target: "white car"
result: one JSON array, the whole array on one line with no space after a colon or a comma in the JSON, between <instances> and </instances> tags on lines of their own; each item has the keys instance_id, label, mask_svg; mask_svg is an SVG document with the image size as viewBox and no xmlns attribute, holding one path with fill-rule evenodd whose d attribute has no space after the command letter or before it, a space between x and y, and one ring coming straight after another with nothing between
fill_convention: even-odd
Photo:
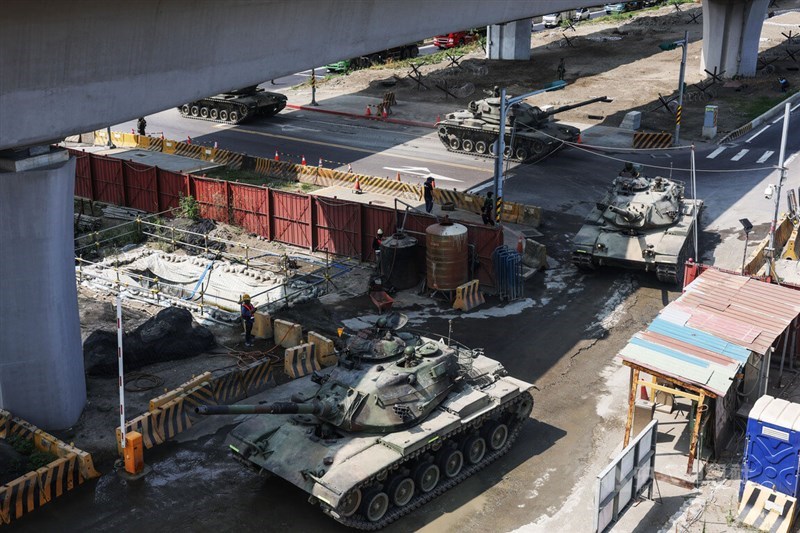
<instances>
[{"instance_id":1,"label":"white car","mask_svg":"<svg viewBox=\"0 0 800 533\"><path fill-rule=\"evenodd\" d=\"M562 17L561 13L553 13L551 14L544 15L542 20L545 28L549 28L559 26L562 21Z\"/></svg>"},{"instance_id":2,"label":"white car","mask_svg":"<svg viewBox=\"0 0 800 533\"><path fill-rule=\"evenodd\" d=\"M587 20L590 18L590 12L588 8L579 8L574 11L573 17L572 17L574 21L578 21Z\"/></svg>"}]
</instances>

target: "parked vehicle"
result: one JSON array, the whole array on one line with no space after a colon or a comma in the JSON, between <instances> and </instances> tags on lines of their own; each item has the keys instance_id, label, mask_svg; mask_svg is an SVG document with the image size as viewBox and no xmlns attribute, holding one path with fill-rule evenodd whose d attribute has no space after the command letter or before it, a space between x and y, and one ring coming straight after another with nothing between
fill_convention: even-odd
<instances>
[{"instance_id":1,"label":"parked vehicle","mask_svg":"<svg viewBox=\"0 0 800 533\"><path fill-rule=\"evenodd\" d=\"M478 39L478 35L474 32L470 31L461 31L457 32L452 32L447 34L434 36L433 43L438 49L447 49L465 45Z\"/></svg>"},{"instance_id":2,"label":"parked vehicle","mask_svg":"<svg viewBox=\"0 0 800 533\"><path fill-rule=\"evenodd\" d=\"M590 18L590 12L588 8L579 8L574 11L573 17L572 17L574 21L578 21L587 20Z\"/></svg>"},{"instance_id":3,"label":"parked vehicle","mask_svg":"<svg viewBox=\"0 0 800 533\"><path fill-rule=\"evenodd\" d=\"M640 2L635 1L633 2L629 2L613 3L605 4L604 9L607 15L625 13L623 12L639 9L641 8Z\"/></svg>"},{"instance_id":4,"label":"parked vehicle","mask_svg":"<svg viewBox=\"0 0 800 533\"><path fill-rule=\"evenodd\" d=\"M354 58L343 60L326 65L327 72L346 72L352 70L363 68L367 68L373 65L381 64L390 59L399 60L413 58L419 55L418 43L411 44L397 47Z\"/></svg>"},{"instance_id":5,"label":"parked vehicle","mask_svg":"<svg viewBox=\"0 0 800 533\"><path fill-rule=\"evenodd\" d=\"M545 28L549 28L559 26L562 22L562 13L552 13L543 16L543 22Z\"/></svg>"}]
</instances>

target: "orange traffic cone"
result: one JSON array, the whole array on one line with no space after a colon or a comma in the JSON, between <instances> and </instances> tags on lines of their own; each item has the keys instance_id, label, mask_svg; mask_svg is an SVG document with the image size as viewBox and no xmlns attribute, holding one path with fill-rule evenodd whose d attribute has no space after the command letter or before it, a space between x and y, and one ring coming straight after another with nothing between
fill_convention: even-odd
<instances>
[{"instance_id":1,"label":"orange traffic cone","mask_svg":"<svg viewBox=\"0 0 800 533\"><path fill-rule=\"evenodd\" d=\"M306 164L306 160L303 154L301 161L301 165L306 166L307 162Z\"/></svg>"},{"instance_id":2,"label":"orange traffic cone","mask_svg":"<svg viewBox=\"0 0 800 533\"><path fill-rule=\"evenodd\" d=\"M382 112L382 116L384 119L388 117L388 113L386 107L384 107Z\"/></svg>"},{"instance_id":3,"label":"orange traffic cone","mask_svg":"<svg viewBox=\"0 0 800 533\"><path fill-rule=\"evenodd\" d=\"M356 194L362 194L363 192L361 189L360 183L358 179L356 179L353 191Z\"/></svg>"},{"instance_id":4,"label":"orange traffic cone","mask_svg":"<svg viewBox=\"0 0 800 533\"><path fill-rule=\"evenodd\" d=\"M396 181L400 182L401 180L400 172L398 170L396 177Z\"/></svg>"},{"instance_id":5,"label":"orange traffic cone","mask_svg":"<svg viewBox=\"0 0 800 533\"><path fill-rule=\"evenodd\" d=\"M365 116L371 116L371 110L369 105L366 106Z\"/></svg>"},{"instance_id":6,"label":"orange traffic cone","mask_svg":"<svg viewBox=\"0 0 800 533\"><path fill-rule=\"evenodd\" d=\"M191 145L192 143L191 137L187 136L187 139L186 144L187 144Z\"/></svg>"},{"instance_id":7,"label":"orange traffic cone","mask_svg":"<svg viewBox=\"0 0 800 533\"><path fill-rule=\"evenodd\" d=\"M274 160L276 161L280 161L280 158L278 150L276 148Z\"/></svg>"},{"instance_id":8,"label":"orange traffic cone","mask_svg":"<svg viewBox=\"0 0 800 533\"><path fill-rule=\"evenodd\" d=\"M437 123L441 121L440 115L437 115L436 120Z\"/></svg>"},{"instance_id":9,"label":"orange traffic cone","mask_svg":"<svg viewBox=\"0 0 800 533\"><path fill-rule=\"evenodd\" d=\"M646 386L642 385L641 388L641 399L645 401L649 401L649 397Z\"/></svg>"},{"instance_id":10,"label":"orange traffic cone","mask_svg":"<svg viewBox=\"0 0 800 533\"><path fill-rule=\"evenodd\" d=\"M576 142L578 144L582 144L582 138L580 134L579 134L578 138Z\"/></svg>"},{"instance_id":11,"label":"orange traffic cone","mask_svg":"<svg viewBox=\"0 0 800 533\"><path fill-rule=\"evenodd\" d=\"M524 252L524 247L522 235L518 237L517 248L517 252L521 254Z\"/></svg>"}]
</instances>

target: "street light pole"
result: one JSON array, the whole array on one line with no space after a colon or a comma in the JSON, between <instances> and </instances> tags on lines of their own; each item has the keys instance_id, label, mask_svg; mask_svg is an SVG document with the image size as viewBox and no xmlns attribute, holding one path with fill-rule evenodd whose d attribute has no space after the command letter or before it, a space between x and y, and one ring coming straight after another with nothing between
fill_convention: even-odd
<instances>
[{"instance_id":1,"label":"street light pole","mask_svg":"<svg viewBox=\"0 0 800 533\"><path fill-rule=\"evenodd\" d=\"M503 185L504 178L503 173L503 162L505 147L505 127L507 112L511 106L522 101L527 98L537 94L561 89L566 86L566 82L561 80L550 83L548 87L515 97L506 99L506 88L501 88L499 96L500 101L499 128L499 134L495 146L494 182L495 204L495 214L496 224L499 224L501 220Z\"/></svg>"},{"instance_id":2,"label":"street light pole","mask_svg":"<svg viewBox=\"0 0 800 533\"><path fill-rule=\"evenodd\" d=\"M679 89L678 106L676 114L676 122L674 139L673 144L675 146L679 145L680 125L681 119L684 88L685 69L687 57L688 39L688 31L685 31L685 35L681 45L682 49L682 57L679 78Z\"/></svg>"}]
</instances>

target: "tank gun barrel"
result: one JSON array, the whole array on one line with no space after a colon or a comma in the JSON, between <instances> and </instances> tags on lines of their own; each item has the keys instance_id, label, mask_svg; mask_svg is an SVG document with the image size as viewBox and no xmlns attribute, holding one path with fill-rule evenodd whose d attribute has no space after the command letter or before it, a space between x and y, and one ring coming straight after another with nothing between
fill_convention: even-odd
<instances>
[{"instance_id":1,"label":"tank gun barrel","mask_svg":"<svg viewBox=\"0 0 800 533\"><path fill-rule=\"evenodd\" d=\"M303 403L289 402L276 402L267 404L253 405L200 405L195 408L195 413L203 415L233 415L256 414L309 414L319 416L325 416L335 412L336 405L326 402L314 400L312 401Z\"/></svg>"},{"instance_id":2,"label":"tank gun barrel","mask_svg":"<svg viewBox=\"0 0 800 533\"><path fill-rule=\"evenodd\" d=\"M543 112L543 116L550 116L566 111L576 108L591 104L597 102L609 102L613 101L606 96L603 96L572 104L559 107Z\"/></svg>"},{"instance_id":3,"label":"tank gun barrel","mask_svg":"<svg viewBox=\"0 0 800 533\"><path fill-rule=\"evenodd\" d=\"M624 209L611 205L607 208L614 213L620 216L628 222L632 222L638 219L639 215L630 211L631 210Z\"/></svg>"}]
</instances>

